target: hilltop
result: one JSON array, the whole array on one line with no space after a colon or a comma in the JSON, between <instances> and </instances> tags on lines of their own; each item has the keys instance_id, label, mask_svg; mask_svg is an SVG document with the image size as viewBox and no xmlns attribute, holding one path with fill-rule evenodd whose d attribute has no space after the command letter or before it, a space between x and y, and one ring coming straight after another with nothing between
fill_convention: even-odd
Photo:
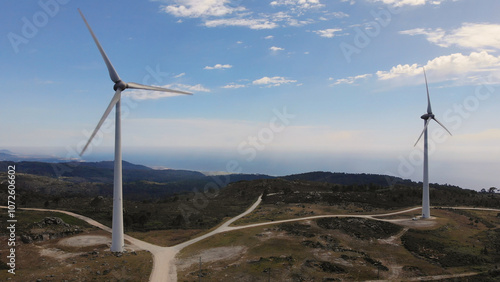
<instances>
[{"instance_id":1,"label":"hilltop","mask_svg":"<svg viewBox=\"0 0 500 282\"><path fill-rule=\"evenodd\" d=\"M143 231L177 229L205 229L220 223L224 218L238 214L261 194L264 194L264 203L278 205L279 202L300 204L313 203L322 206L361 211L379 211L419 205L421 201L421 184L396 177L383 175L322 172L312 172L280 177L274 177L267 175L241 174L206 176L200 172L181 170L156 170L143 166L124 162L123 178L124 212L125 229L131 231ZM18 179L19 206L63 209L91 216L102 223L110 225L111 219L113 162L81 163L64 163L20 162L16 164ZM489 195L448 185L432 184L431 189L432 204L453 206L464 205L490 207L495 207L496 202ZM0 162L0 172L4 166L13 162ZM6 194L7 189L1 189L0 195Z\"/></svg>"},{"instance_id":2,"label":"hilltop","mask_svg":"<svg viewBox=\"0 0 500 282\"><path fill-rule=\"evenodd\" d=\"M132 180L124 183L124 220L126 233L135 238L161 246L173 246L203 234L247 209L262 194L262 201L253 212L235 222L234 226L263 223L268 225L221 233L187 247L177 256L178 278L182 280L196 280L198 273L198 258L203 257L202 275L205 279L249 281L253 279L292 280L366 280L432 276L445 273L452 276L465 274L478 281L495 281L495 264L500 258L500 213L493 211L431 210L435 220L414 222L412 218L419 215L419 209L391 216L369 216L375 214L385 214L419 206L421 202L421 184L391 176L324 172L313 172L280 177L261 175L230 175L206 176L198 172L169 170L157 170L124 162L124 174ZM112 170L112 162L81 163L72 170L59 175L51 170L52 164L36 162L16 162L19 206L64 210L82 214L106 225L111 226L112 184L109 180ZM106 255L107 246L102 243L95 247L84 247L89 257L76 259L81 248L59 246L59 238L46 241L28 243L19 248L38 260L43 257L35 251L49 248L48 252L61 254L57 262L63 261L75 267L93 267L93 257L119 268L120 260ZM482 193L454 186L433 184L431 188L431 202L433 206L459 207L463 206L493 208L500 206L500 194ZM30 223L31 213L22 211L19 234L43 236L44 230L33 230L44 217L62 216L49 213ZM85 271L86 277L99 279L116 277L116 271L102 264L97 271ZM122 274L136 277L149 276L151 263L140 268L129 266ZM103 232L79 223L85 236L103 236ZM0 185L0 197L6 198L7 184L4 180ZM71 277L72 272L61 272L58 277ZM149 260L147 253L139 253L142 258ZM285 220L295 220L307 218L296 222L279 222ZM127 254L127 262L137 259ZM0 173L0 179L6 179L6 173ZM389 248L392 256L385 256ZM331 215L342 215L336 217L322 218ZM69 234L70 239L80 235ZM64 222L72 222L66 216ZM30 248L33 243L37 249Z\"/></svg>"}]
</instances>

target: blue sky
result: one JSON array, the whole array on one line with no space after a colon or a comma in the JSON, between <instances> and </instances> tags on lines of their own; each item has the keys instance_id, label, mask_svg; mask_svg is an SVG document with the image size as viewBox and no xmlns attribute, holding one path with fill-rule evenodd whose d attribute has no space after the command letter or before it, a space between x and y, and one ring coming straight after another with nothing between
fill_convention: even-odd
<instances>
[{"instance_id":1,"label":"blue sky","mask_svg":"<svg viewBox=\"0 0 500 282\"><path fill-rule=\"evenodd\" d=\"M499 1L445 0L280 0L270 1L190 0L96 1L42 0L38 1L5 1L0 12L2 99L0 147L15 151L75 158L102 115L113 94L113 86L101 57L76 8L82 10L120 76L125 81L157 85L194 92L193 96L177 96L126 90L123 95L123 135L124 159L147 165L208 171L236 171L281 175L315 170L389 174L419 181L421 177L422 144L412 147L423 127L420 117L427 109L422 66L426 69L434 114L454 135L446 136L436 123L431 124L430 182L449 183L473 189L499 186L500 154L500 130L498 112L500 108L500 22L497 15L500 5ZM114 115L112 113L83 160L112 159Z\"/></svg>"}]
</instances>

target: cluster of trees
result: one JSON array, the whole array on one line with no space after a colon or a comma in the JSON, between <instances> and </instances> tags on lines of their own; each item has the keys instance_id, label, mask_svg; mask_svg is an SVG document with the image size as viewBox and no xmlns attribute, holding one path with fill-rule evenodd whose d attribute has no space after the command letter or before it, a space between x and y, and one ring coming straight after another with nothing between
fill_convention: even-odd
<instances>
[{"instance_id":1,"label":"cluster of trees","mask_svg":"<svg viewBox=\"0 0 500 282\"><path fill-rule=\"evenodd\" d=\"M327 205L346 205L353 204L366 210L371 210L376 208L391 209L421 204L421 183L412 182L408 180L388 181L385 176L379 175L315 172L279 178L272 178L264 175L235 175L215 177L204 177L184 171L170 171L170 182L156 182L146 178L144 180L124 181L124 221L128 230L140 230L190 228L202 229L214 226L225 218L239 214L255 201L260 194L264 193L264 204L287 203L323 203ZM40 175L39 171L47 172L49 168L45 164L35 163L21 163L25 170L37 171L37 174L20 173L18 182L19 204L23 207L39 207L65 209L89 216L107 225L111 225L112 183L94 182L84 178L70 177L57 177ZM444 206L463 205L490 207L499 206L498 188L493 187L480 193L449 185L431 184L431 204ZM97 163L93 167L81 167L73 172L82 175L99 170L108 175L110 170ZM131 167L124 171L124 175L134 171L153 173L153 170ZM0 182L0 197L6 199L6 185ZM164 177L168 174L164 172L158 176ZM216 183L218 188L212 192ZM0 171L0 180L3 175Z\"/></svg>"},{"instance_id":2,"label":"cluster of trees","mask_svg":"<svg viewBox=\"0 0 500 282\"><path fill-rule=\"evenodd\" d=\"M481 191L479 192L484 193L496 193L496 191L500 191L500 189L499 189L495 187L491 187L488 189L484 189L486 188L481 189Z\"/></svg>"},{"instance_id":3,"label":"cluster of trees","mask_svg":"<svg viewBox=\"0 0 500 282\"><path fill-rule=\"evenodd\" d=\"M496 192L496 191L500 191L500 189L499 189L495 187L491 187L488 189L485 188L481 189L481 193L490 193L492 194Z\"/></svg>"}]
</instances>

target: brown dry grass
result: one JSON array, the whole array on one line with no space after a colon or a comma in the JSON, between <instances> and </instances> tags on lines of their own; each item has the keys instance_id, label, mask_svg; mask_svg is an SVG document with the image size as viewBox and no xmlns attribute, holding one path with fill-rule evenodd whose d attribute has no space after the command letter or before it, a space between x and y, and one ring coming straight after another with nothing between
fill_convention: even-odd
<instances>
[{"instance_id":1,"label":"brown dry grass","mask_svg":"<svg viewBox=\"0 0 500 282\"><path fill-rule=\"evenodd\" d=\"M152 266L152 255L147 251L127 252L120 257L115 256L111 253L107 244L82 247L69 247L58 244L59 239L55 239L47 241L28 244L24 244L19 241L16 244L16 274L12 275L5 270L0 271L0 281L5 281L9 278L14 279L11 281L35 281L38 279L45 281L87 281L91 280L108 281L148 281ZM85 232L85 235L109 236L109 233L102 231ZM7 245L6 238L2 236L0 250L4 255ZM6 259L3 255L0 259L2 264L6 263Z\"/></svg>"},{"instance_id":2,"label":"brown dry grass","mask_svg":"<svg viewBox=\"0 0 500 282\"><path fill-rule=\"evenodd\" d=\"M332 214L344 214L353 213L355 210L346 210L336 206L327 206L319 204L284 204L280 205L268 204L261 204L254 212L233 223L232 226L238 226L256 223L290 219L310 216Z\"/></svg>"},{"instance_id":3,"label":"brown dry grass","mask_svg":"<svg viewBox=\"0 0 500 282\"><path fill-rule=\"evenodd\" d=\"M208 231L200 229L174 229L172 230L158 230L146 232L127 232L127 234L137 239L156 245L160 246L165 247L173 246L183 242L199 236Z\"/></svg>"},{"instance_id":4,"label":"brown dry grass","mask_svg":"<svg viewBox=\"0 0 500 282\"><path fill-rule=\"evenodd\" d=\"M309 230L313 237L304 237L300 232L294 235L280 229L278 224L240 230L219 234L192 245L181 251L179 255L178 277L179 281L193 281L198 279L199 265L196 261L187 259L202 256L202 269L203 279L213 281L265 281L269 278L273 281L321 281L328 278L350 281L383 279L388 280L397 280L446 274L451 275L478 271L477 266L443 268L432 261L416 256L403 247L400 238L389 240L361 240L340 230L328 230L320 228L314 220L298 222L302 225L309 225ZM468 217L446 210L433 210L433 219L424 221L433 223L423 225L415 224L411 219L415 212L389 217L393 219L410 219L404 223L409 224L411 228L433 232L435 230L447 230L443 239L464 242L460 247L464 247L476 240L475 235L487 229L482 223L472 224ZM247 248L235 257L225 256L218 258L203 257L201 254L225 246L243 246ZM278 210L274 207L265 206L256 213L247 218L248 222L262 221L267 216ZM304 208L297 205L282 205L280 216L290 216ZM491 212L477 212L477 216L486 218L498 224L500 220ZM325 261L343 269L346 272L323 269ZM332 238L338 248L327 247L326 235ZM378 261L389 270L380 270L369 261ZM313 243L305 244L305 240ZM306 205L306 209L312 205Z\"/></svg>"}]
</instances>

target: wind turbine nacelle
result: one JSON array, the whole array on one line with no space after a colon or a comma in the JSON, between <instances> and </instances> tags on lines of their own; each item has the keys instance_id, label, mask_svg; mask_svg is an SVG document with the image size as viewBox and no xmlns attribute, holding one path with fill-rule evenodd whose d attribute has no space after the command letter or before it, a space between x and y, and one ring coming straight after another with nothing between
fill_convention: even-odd
<instances>
[{"instance_id":1,"label":"wind turbine nacelle","mask_svg":"<svg viewBox=\"0 0 500 282\"><path fill-rule=\"evenodd\" d=\"M116 92L119 88L122 92L123 91L127 88L128 88L128 85L121 80L117 81L119 82L116 82L113 88Z\"/></svg>"},{"instance_id":2,"label":"wind turbine nacelle","mask_svg":"<svg viewBox=\"0 0 500 282\"><path fill-rule=\"evenodd\" d=\"M434 115L432 114L427 113L421 116L421 118L425 120L434 118Z\"/></svg>"}]
</instances>

